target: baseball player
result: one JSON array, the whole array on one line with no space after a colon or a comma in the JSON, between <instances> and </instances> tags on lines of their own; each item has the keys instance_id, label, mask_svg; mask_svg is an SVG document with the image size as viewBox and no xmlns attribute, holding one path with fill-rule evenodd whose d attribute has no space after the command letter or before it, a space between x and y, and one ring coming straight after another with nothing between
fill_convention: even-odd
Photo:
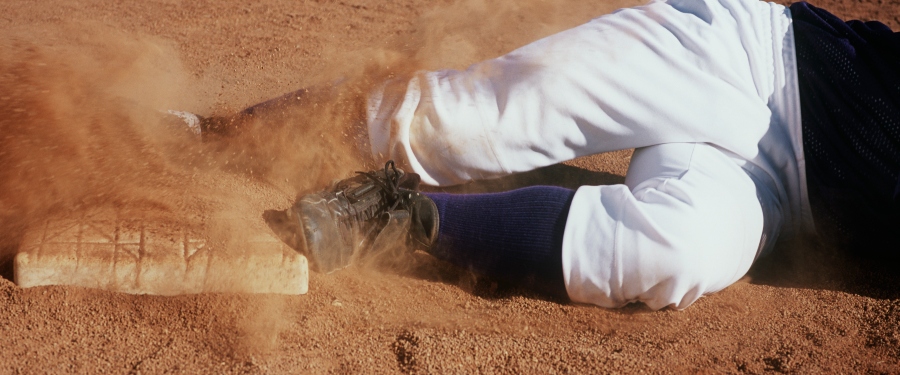
<instances>
[{"instance_id":1,"label":"baseball player","mask_svg":"<svg viewBox=\"0 0 900 375\"><path fill-rule=\"evenodd\" d=\"M288 211L267 213L267 218L291 246L306 252L321 272L342 268L361 253L403 244L487 276L514 281L527 279L576 301L612 308L639 301L654 309L687 307L702 296L718 291L741 279L755 260L771 250L776 240L814 231L835 233L845 248L889 255L897 241L900 164L900 38L880 22L844 21L805 2L787 6L753 0L664 0L606 15L463 70L422 72L383 83L368 96L365 125L372 157L388 161L383 169L351 177L322 192L303 196ZM542 185L490 194L420 193L417 184L444 186L526 171L582 156L635 147L625 184L567 189ZM270 103L247 110L262 114Z\"/></svg>"}]
</instances>

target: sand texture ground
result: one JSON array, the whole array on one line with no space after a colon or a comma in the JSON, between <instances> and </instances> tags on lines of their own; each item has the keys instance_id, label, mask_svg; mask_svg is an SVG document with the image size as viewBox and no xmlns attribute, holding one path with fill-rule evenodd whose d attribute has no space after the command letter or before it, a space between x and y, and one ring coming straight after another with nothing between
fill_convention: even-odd
<instances>
[{"instance_id":1,"label":"sand texture ground","mask_svg":"<svg viewBox=\"0 0 900 375\"><path fill-rule=\"evenodd\" d=\"M0 183L0 337L0 373L860 373L900 373L900 281L896 267L848 260L819 246L804 249L785 243L775 256L761 260L744 280L681 311L651 311L640 305L611 310L546 299L517 288L472 276L419 252L411 255L403 267L357 266L328 275L311 272L306 296L211 293L167 297L126 294L87 288L50 286L22 289L12 283L12 260L28 231L51 217L101 206L147 221L188 229L225 246L245 240L248 232L228 220L235 217L260 218L264 210L287 208L298 192L320 187L361 167L346 139L343 107L324 105L308 116L292 117L279 127L253 130L231 141L201 142L187 132L171 131L157 111L171 108L220 115L302 87L345 79L375 78L396 68L462 68L482 59L498 56L530 41L636 2L629 1L331 0L192 1L10 0L0 3ZM458 187L454 191L486 191L537 183L565 185L621 183L631 155L628 150L581 159L499 181ZM845 18L876 19L900 28L900 1L830 0L817 3Z\"/></svg>"}]
</instances>

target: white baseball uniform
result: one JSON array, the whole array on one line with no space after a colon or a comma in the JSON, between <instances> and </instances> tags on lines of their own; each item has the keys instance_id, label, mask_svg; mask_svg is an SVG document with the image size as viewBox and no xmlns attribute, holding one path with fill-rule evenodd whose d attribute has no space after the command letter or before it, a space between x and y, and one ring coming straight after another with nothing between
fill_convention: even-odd
<instances>
[{"instance_id":1,"label":"white baseball uniform","mask_svg":"<svg viewBox=\"0 0 900 375\"><path fill-rule=\"evenodd\" d=\"M701 296L727 287L745 274L753 262L778 237L813 228L806 192L798 90L790 12L784 6L752 0L669 0L618 11L525 46L499 58L475 64L463 71L449 70L417 73L411 80L389 82L370 95L368 126L374 155L403 160L430 185L449 185L534 169L585 155L637 147L624 185L579 187L568 215L563 243L563 271L569 296L574 301L614 308L638 300L655 309L666 307L685 308Z\"/></svg>"}]
</instances>

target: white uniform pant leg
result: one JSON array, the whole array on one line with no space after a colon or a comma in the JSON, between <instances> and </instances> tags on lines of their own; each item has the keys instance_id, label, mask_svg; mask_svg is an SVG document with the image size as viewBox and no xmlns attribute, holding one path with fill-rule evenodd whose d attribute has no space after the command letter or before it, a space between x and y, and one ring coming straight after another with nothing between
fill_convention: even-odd
<instances>
[{"instance_id":1,"label":"white uniform pant leg","mask_svg":"<svg viewBox=\"0 0 900 375\"><path fill-rule=\"evenodd\" d=\"M576 192L566 223L563 246L564 274L568 293L572 300L612 308L639 300L655 310L669 306L679 309L685 308L703 295L721 290L736 281L748 271L757 254L763 227L763 214L754 182L729 156L709 144L661 144L636 150L624 185L582 187Z\"/></svg>"},{"instance_id":2,"label":"white uniform pant leg","mask_svg":"<svg viewBox=\"0 0 900 375\"><path fill-rule=\"evenodd\" d=\"M371 144L376 157L400 159L430 185L447 185L529 170L588 154L674 142L706 142L715 144L750 160L757 155L759 141L768 128L772 114L767 106L773 78L772 7L781 7L753 0L672 0L619 11L529 44L502 57L476 64L463 71L449 70L417 73L411 80L388 83L370 96L368 124Z\"/></svg>"}]
</instances>

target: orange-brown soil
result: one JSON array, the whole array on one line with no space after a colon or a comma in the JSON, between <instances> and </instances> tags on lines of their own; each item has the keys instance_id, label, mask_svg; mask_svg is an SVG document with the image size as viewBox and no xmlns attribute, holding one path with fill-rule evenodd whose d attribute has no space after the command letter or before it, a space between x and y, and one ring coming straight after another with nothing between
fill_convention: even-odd
<instances>
[{"instance_id":1,"label":"orange-brown soil","mask_svg":"<svg viewBox=\"0 0 900 375\"><path fill-rule=\"evenodd\" d=\"M159 124L155 110L171 108L220 115L302 87L404 66L460 68L481 59L496 56L544 35L575 25L635 1L328 0L192 1L9 0L0 5L0 119L0 247L5 279L0 279L0 373L475 373L668 373L697 372L900 373L900 278L895 267L844 259L818 245L806 250L787 243L773 257L761 260L744 280L681 311L649 311L640 305L611 310L546 299L517 288L480 279L416 252L403 270L356 266L330 275L312 273L307 296L201 294L172 297L130 295L72 287L19 288L10 281L10 263L25 230L46 215L102 205L228 239L241 229L220 227L225 217L261 215L264 209L283 208L298 194L359 168L345 139L340 107L245 136L232 143L202 143ZM532 183L589 184L620 183L631 156L629 150L582 159L500 181L462 187L456 191L497 189ZM900 24L900 1L828 0L817 4L845 18L879 19L896 29Z\"/></svg>"}]
</instances>

